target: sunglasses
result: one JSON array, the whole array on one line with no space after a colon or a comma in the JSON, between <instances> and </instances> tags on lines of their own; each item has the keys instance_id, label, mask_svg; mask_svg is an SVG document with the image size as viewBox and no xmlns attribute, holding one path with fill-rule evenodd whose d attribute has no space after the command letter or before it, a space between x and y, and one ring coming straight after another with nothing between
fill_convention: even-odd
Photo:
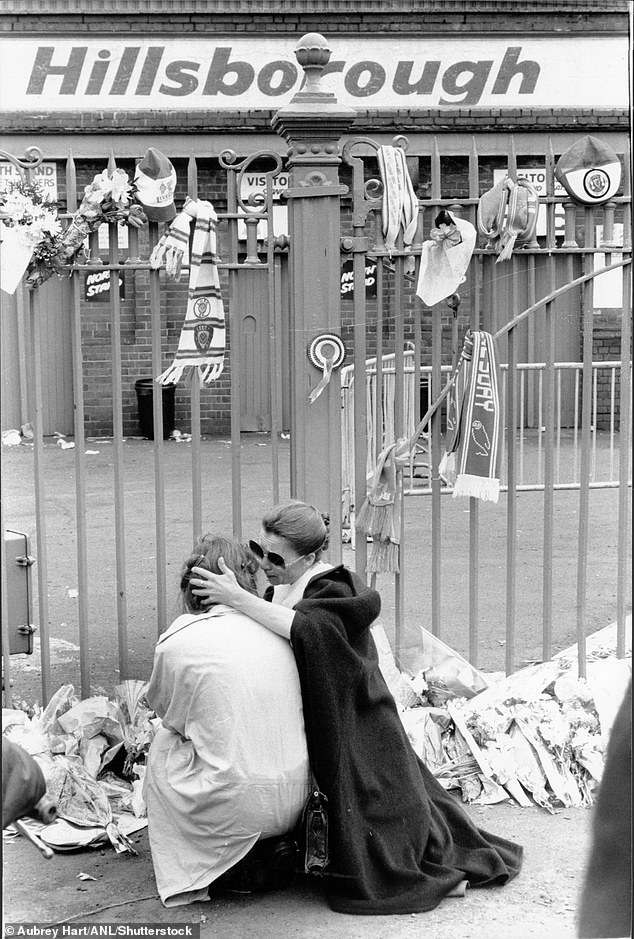
<instances>
[{"instance_id":1,"label":"sunglasses","mask_svg":"<svg viewBox=\"0 0 634 939\"><path fill-rule=\"evenodd\" d=\"M287 563L283 557L275 552L265 552L259 543L251 539L248 544L250 549L259 561L266 559L273 565L282 569L286 569L291 567L295 564L309 555L305 555L297 558L293 561Z\"/></svg>"}]
</instances>

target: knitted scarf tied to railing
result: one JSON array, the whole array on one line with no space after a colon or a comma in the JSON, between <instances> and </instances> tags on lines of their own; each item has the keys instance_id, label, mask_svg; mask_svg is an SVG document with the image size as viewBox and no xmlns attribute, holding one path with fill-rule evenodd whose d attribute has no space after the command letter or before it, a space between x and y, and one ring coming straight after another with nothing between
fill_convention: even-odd
<instances>
[{"instance_id":1,"label":"knitted scarf tied to railing","mask_svg":"<svg viewBox=\"0 0 634 939\"><path fill-rule=\"evenodd\" d=\"M466 378L462 400L456 394L455 407L457 416L455 433L447 452L443 455L439 467L439 473L454 489L453 496L468 496L497 503L499 496L500 428L501 417L494 338L489 333L481 331L469 331L465 339L461 362L468 363L468 374Z\"/></svg>"},{"instance_id":2,"label":"knitted scarf tied to railing","mask_svg":"<svg viewBox=\"0 0 634 939\"><path fill-rule=\"evenodd\" d=\"M188 260L191 225L195 220L191 251L187 309L173 363L155 380L162 384L176 384L181 378L186 368L191 367L198 370L201 383L209 383L219 377L224 368L225 334L225 317L217 267L216 238L217 216L210 202L200 200L187 199L181 213L176 217L151 254L150 266L157 269L164 264L168 277L179 281L182 267Z\"/></svg>"}]
</instances>

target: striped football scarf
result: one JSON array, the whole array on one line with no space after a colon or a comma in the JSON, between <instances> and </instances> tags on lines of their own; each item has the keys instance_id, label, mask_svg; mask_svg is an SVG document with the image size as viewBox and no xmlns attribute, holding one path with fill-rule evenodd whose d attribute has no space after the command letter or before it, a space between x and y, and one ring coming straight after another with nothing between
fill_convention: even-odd
<instances>
[{"instance_id":1,"label":"striped football scarf","mask_svg":"<svg viewBox=\"0 0 634 939\"><path fill-rule=\"evenodd\" d=\"M386 248L391 255L399 232L402 226L404 245L410 245L415 237L418 218L418 202L408 170L405 153L401 148L392 146L379 146L378 151L378 163L383 184L382 227Z\"/></svg>"},{"instance_id":2,"label":"striped football scarf","mask_svg":"<svg viewBox=\"0 0 634 939\"><path fill-rule=\"evenodd\" d=\"M453 497L468 496L497 503L499 497L500 423L501 418L497 371L493 337L488 333L481 331L469 331L465 339L461 361L468 364L468 374L465 381L462 401L456 396L455 404L457 421L454 437L447 452L443 455L439 468L440 475L454 487Z\"/></svg>"},{"instance_id":3,"label":"striped football scarf","mask_svg":"<svg viewBox=\"0 0 634 939\"><path fill-rule=\"evenodd\" d=\"M183 262L187 263L191 223L195 219L190 266L187 310L173 363L155 380L162 384L175 384L181 379L186 368L197 368L201 383L209 383L219 377L224 367L225 333L225 317L217 267L216 242L216 214L211 203L202 200L194 201L188 198L183 210L174 220L155 248L150 258L152 268L159 268L163 263L169 277L179 281Z\"/></svg>"}]
</instances>

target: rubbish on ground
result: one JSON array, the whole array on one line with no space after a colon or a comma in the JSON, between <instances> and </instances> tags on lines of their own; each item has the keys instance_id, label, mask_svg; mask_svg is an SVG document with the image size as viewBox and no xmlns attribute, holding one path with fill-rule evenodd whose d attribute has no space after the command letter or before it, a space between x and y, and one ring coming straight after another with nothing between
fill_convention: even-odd
<instances>
[{"instance_id":1,"label":"rubbish on ground","mask_svg":"<svg viewBox=\"0 0 634 939\"><path fill-rule=\"evenodd\" d=\"M77 874L77 878L83 881L95 881L98 879L97 878L91 875L84 872L79 872L81 873Z\"/></svg>"},{"instance_id":2,"label":"rubbish on ground","mask_svg":"<svg viewBox=\"0 0 634 939\"><path fill-rule=\"evenodd\" d=\"M22 442L22 438L19 430L14 429L10 429L2 432L2 446L19 446Z\"/></svg>"},{"instance_id":3,"label":"rubbish on ground","mask_svg":"<svg viewBox=\"0 0 634 939\"><path fill-rule=\"evenodd\" d=\"M142 699L148 684L131 679L116 686L111 700L104 693L79 701L72 685L64 685L54 694L44 710L36 708L32 718L20 710L2 709L3 733L34 756L44 772L48 794L56 804L59 818L51 824L39 826L35 831L43 843L56 850L71 850L109 842L117 853L136 853L128 835L148 824L142 791L145 758L157 725L156 717Z\"/></svg>"},{"instance_id":4,"label":"rubbish on ground","mask_svg":"<svg viewBox=\"0 0 634 939\"><path fill-rule=\"evenodd\" d=\"M85 455L97 455L101 452L98 450L86 450L85 453Z\"/></svg>"},{"instance_id":5,"label":"rubbish on ground","mask_svg":"<svg viewBox=\"0 0 634 939\"><path fill-rule=\"evenodd\" d=\"M382 673L397 704L403 725L414 749L445 789L458 789L464 801L484 805L512 799L519 807L539 806L552 813L564 807L592 805L602 772L607 739L631 674L631 633L627 659L616 659L616 629L613 625L587 638L588 679L578 676L576 646L563 651L549 662L530 665L509 676L481 673L456 652L423 629L423 649L409 655L407 672L397 668L384 627L378 622L372 629ZM119 853L136 853L129 836L147 825L143 788L146 756L160 721L144 700L147 682L130 679L117 685L110 696L105 692L79 701L71 684L60 686L44 709L2 708L2 733L32 754L43 769L48 793L57 804L59 818L48 826L28 818L21 822L54 852L110 845Z\"/></svg>"},{"instance_id":6,"label":"rubbish on ground","mask_svg":"<svg viewBox=\"0 0 634 939\"><path fill-rule=\"evenodd\" d=\"M588 655L587 680L578 674L576 645L565 650L548 662L530 665L509 676L479 673L456 652L423 629L423 647L407 651L407 672L398 671L387 638L382 630L375 634L381 669L399 708L400 716L413 747L445 788L461 789L463 801L486 804L510 798L523 807L539 805L551 813L562 807L592 805L602 773L606 746L614 719L631 677L631 621L629 617L628 658L616 659L616 625L591 635L585 643Z\"/></svg>"}]
</instances>

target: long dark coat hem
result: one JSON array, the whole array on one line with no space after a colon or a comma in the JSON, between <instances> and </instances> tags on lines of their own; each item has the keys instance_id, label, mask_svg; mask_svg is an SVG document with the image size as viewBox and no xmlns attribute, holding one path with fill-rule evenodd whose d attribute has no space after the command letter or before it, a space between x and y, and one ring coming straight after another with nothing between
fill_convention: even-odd
<instances>
[{"instance_id":1,"label":"long dark coat hem","mask_svg":"<svg viewBox=\"0 0 634 939\"><path fill-rule=\"evenodd\" d=\"M291 641L299 672L310 761L315 778L329 800L329 832L331 863L324 876L324 884L332 910L357 915L387 915L431 911L465 878L471 887L503 885L519 873L523 848L477 828L454 796L444 790L413 750L378 665L378 654L369 628L380 612L380 596L347 568L339 566L312 579L296 608L291 630Z\"/></svg>"}]
</instances>

